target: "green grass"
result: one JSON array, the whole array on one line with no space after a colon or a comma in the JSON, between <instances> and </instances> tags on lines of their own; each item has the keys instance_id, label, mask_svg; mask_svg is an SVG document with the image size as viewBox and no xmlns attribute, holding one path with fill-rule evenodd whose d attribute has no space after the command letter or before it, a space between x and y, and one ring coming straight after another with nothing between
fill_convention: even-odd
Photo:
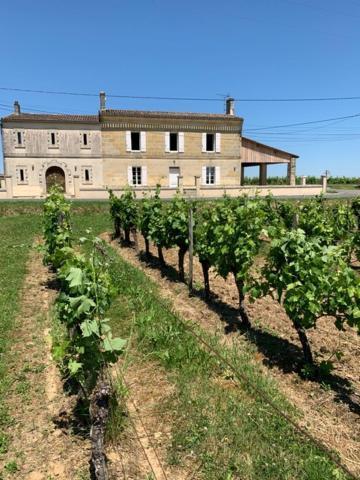
<instances>
[{"instance_id":1,"label":"green grass","mask_svg":"<svg viewBox=\"0 0 360 480\"><path fill-rule=\"evenodd\" d=\"M176 392L167 405L175 413L172 443L169 453L169 463L181 464L185 457L196 458L195 464L200 465L199 476L208 480L230 479L281 479L286 480L295 479L326 480L347 478L335 466L326 454L293 430L287 421L275 413L266 402L252 391L247 382L239 381L224 363L202 346L186 328L186 322L174 313L170 304L162 299L158 288L146 275L119 258L112 252L112 275L120 293L109 314L115 334L128 338L132 331L130 358L141 356L143 363L153 359L165 368L169 379L176 387ZM251 355L239 347L227 348L221 346L219 339L198 330L199 334L205 339L234 366L236 372L240 372L248 378L281 408L294 418L297 414L277 390L273 383L262 375L251 360Z\"/></svg>"}]
</instances>

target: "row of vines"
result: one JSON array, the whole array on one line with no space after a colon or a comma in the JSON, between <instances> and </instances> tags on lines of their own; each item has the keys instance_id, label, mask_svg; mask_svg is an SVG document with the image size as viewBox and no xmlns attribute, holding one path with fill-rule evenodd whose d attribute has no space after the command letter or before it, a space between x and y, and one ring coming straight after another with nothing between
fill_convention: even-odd
<instances>
[{"instance_id":1,"label":"row of vines","mask_svg":"<svg viewBox=\"0 0 360 480\"><path fill-rule=\"evenodd\" d=\"M91 424L90 436L92 444L92 457L91 462L93 474L97 480L107 478L105 456L103 450L104 432L106 425L110 397L112 395L108 372L108 367L117 360L125 345L125 340L113 337L106 314L115 292L108 269L108 261L105 248L100 239L81 238L77 245L73 239L70 216L70 203L66 201L60 190L55 187L48 197L44 205L44 261L55 271L59 287L59 294L55 304L56 315L64 330L61 340L57 340L53 347L53 355L60 366L64 380L77 396L78 400L87 411Z\"/></svg>"},{"instance_id":2,"label":"row of vines","mask_svg":"<svg viewBox=\"0 0 360 480\"><path fill-rule=\"evenodd\" d=\"M180 280L185 281L184 258L189 246L189 213L191 208L194 220L193 246L203 270L205 296L209 299L211 295L209 276L209 268L215 269L216 273L225 279L230 275L234 277L239 297L239 319L244 329L252 328L244 300L246 293L251 301L269 294L282 305L296 330L303 349L305 362L313 367L314 361L306 330L316 327L317 319L324 316L334 319L337 328L342 331L346 325L360 329L360 278L356 270L356 259L360 261L360 200L355 200L351 203L329 203L320 197L301 203L278 201L272 197L258 198L241 197L234 199L226 197L218 201L208 202L187 200L178 193L171 201L160 200L159 190L152 196L137 200L133 191L129 189L119 198L110 191L110 212L114 222L115 237L123 236L124 243L130 244L131 234L137 244L137 231L144 237L146 252L148 256L150 241L157 247L159 261L164 264L163 249L178 248L178 265ZM266 258L260 262L255 261L261 257Z\"/></svg>"}]
</instances>

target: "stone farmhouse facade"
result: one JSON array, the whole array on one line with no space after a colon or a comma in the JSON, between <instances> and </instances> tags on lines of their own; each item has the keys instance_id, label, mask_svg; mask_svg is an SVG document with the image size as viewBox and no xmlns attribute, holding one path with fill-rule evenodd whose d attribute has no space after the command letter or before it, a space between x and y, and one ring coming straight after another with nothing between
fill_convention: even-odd
<instances>
[{"instance_id":1,"label":"stone farmhouse facade","mask_svg":"<svg viewBox=\"0 0 360 480\"><path fill-rule=\"evenodd\" d=\"M311 195L320 193L322 186L295 186L296 163L297 155L268 146L242 136L243 119L235 115L233 98L226 101L226 114L185 113L120 110L107 109L105 105L105 94L100 92L100 111L95 115L47 114L22 113L17 101L14 105L14 113L1 119L1 127L4 161L4 175L0 177L0 198L43 198L53 183L61 184L66 194L70 198L98 199L107 198L107 187L120 194L129 184L135 189L137 196L153 191L159 183L162 197L171 197L179 189L186 195L192 197L219 197L226 193L232 196L247 193L267 194L270 188L266 184L267 164L285 163L288 167L288 186L271 187L271 193L283 195L294 194ZM260 182L259 187L244 187L242 183L246 166L259 166Z\"/></svg>"}]
</instances>

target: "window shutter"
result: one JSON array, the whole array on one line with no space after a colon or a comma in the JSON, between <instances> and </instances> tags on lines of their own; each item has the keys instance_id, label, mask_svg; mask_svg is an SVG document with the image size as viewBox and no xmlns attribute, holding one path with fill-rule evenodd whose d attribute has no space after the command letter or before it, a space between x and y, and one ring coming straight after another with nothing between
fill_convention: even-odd
<instances>
[{"instance_id":1,"label":"window shutter","mask_svg":"<svg viewBox=\"0 0 360 480\"><path fill-rule=\"evenodd\" d=\"M140 131L140 148L142 152L146 152L146 132L142 131L141 133Z\"/></svg>"},{"instance_id":2,"label":"window shutter","mask_svg":"<svg viewBox=\"0 0 360 480\"><path fill-rule=\"evenodd\" d=\"M203 166L202 169L202 185L206 185L206 166Z\"/></svg>"},{"instance_id":3,"label":"window shutter","mask_svg":"<svg viewBox=\"0 0 360 480\"><path fill-rule=\"evenodd\" d=\"M126 131L126 151L131 151L131 133L130 131Z\"/></svg>"},{"instance_id":4,"label":"window shutter","mask_svg":"<svg viewBox=\"0 0 360 480\"><path fill-rule=\"evenodd\" d=\"M181 153L185 152L184 151L184 132L179 132L178 137L179 144L178 147L178 151Z\"/></svg>"},{"instance_id":5,"label":"window shutter","mask_svg":"<svg viewBox=\"0 0 360 480\"><path fill-rule=\"evenodd\" d=\"M165 132L165 152L170 152L170 132Z\"/></svg>"},{"instance_id":6,"label":"window shutter","mask_svg":"<svg viewBox=\"0 0 360 480\"><path fill-rule=\"evenodd\" d=\"M147 166L143 166L142 169L141 173L142 179L142 184L143 186L147 186Z\"/></svg>"},{"instance_id":7,"label":"window shutter","mask_svg":"<svg viewBox=\"0 0 360 480\"><path fill-rule=\"evenodd\" d=\"M206 133L202 133L202 152L206 152Z\"/></svg>"},{"instance_id":8,"label":"window shutter","mask_svg":"<svg viewBox=\"0 0 360 480\"><path fill-rule=\"evenodd\" d=\"M128 166L128 184L131 185L133 184L132 177L132 167L130 166Z\"/></svg>"},{"instance_id":9,"label":"window shutter","mask_svg":"<svg viewBox=\"0 0 360 480\"><path fill-rule=\"evenodd\" d=\"M215 149L216 147L216 152L219 153L221 152L221 135L220 133L216 133L216 139L215 144L216 142Z\"/></svg>"},{"instance_id":10,"label":"window shutter","mask_svg":"<svg viewBox=\"0 0 360 480\"><path fill-rule=\"evenodd\" d=\"M221 181L220 174L220 166L216 166L215 169L215 183L216 185L220 185Z\"/></svg>"}]
</instances>

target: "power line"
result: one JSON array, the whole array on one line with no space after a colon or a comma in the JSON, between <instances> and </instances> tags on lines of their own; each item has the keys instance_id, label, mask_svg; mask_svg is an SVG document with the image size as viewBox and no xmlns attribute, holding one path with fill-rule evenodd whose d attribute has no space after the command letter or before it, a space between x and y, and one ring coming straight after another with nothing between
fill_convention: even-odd
<instances>
[{"instance_id":1,"label":"power line","mask_svg":"<svg viewBox=\"0 0 360 480\"><path fill-rule=\"evenodd\" d=\"M360 117L360 113L352 114L353 115L335 117L319 120L310 121L287 124L269 126L265 127L246 129L243 130L246 132L262 131L270 129L275 129L289 127L306 125L315 124L334 121L335 120L343 120L347 119Z\"/></svg>"},{"instance_id":2,"label":"power line","mask_svg":"<svg viewBox=\"0 0 360 480\"><path fill-rule=\"evenodd\" d=\"M348 101L360 100L360 96L343 96L341 97L320 97L290 98L242 98L238 97L234 100L241 102L299 102ZM161 100L184 101L210 101L223 102L223 98L205 97L194 97L150 96L131 95L107 94L108 98L140 99L147 100ZM82 92L58 91L25 89L5 87L0 87L0 90L4 91L8 91L26 93L49 94L56 95L84 96L87 97L98 97L98 93Z\"/></svg>"}]
</instances>

